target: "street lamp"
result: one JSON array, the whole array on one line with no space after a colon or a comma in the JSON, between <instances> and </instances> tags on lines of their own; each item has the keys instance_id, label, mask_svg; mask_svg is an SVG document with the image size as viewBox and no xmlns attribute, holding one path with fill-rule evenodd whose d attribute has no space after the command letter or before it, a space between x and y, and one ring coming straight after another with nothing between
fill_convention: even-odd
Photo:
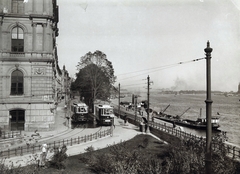
<instances>
[{"instance_id":1,"label":"street lamp","mask_svg":"<svg viewBox=\"0 0 240 174\"><path fill-rule=\"evenodd\" d=\"M205 160L206 174L211 174L212 166L212 153L211 149L212 141L212 126L211 122L212 112L212 103L213 101L211 99L211 53L213 49L211 47L210 49L210 44L208 40L207 44L207 48L204 49L204 50L206 54L206 70L207 88L207 93L206 91L207 97L205 101L206 105L206 118L207 122L206 139L206 147Z\"/></svg>"}]
</instances>

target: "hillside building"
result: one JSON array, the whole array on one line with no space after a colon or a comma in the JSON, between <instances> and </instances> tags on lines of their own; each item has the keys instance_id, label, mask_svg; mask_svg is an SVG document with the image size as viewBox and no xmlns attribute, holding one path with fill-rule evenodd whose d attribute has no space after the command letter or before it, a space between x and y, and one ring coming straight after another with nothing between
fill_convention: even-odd
<instances>
[{"instance_id":1,"label":"hillside building","mask_svg":"<svg viewBox=\"0 0 240 174\"><path fill-rule=\"evenodd\" d=\"M0 0L0 128L6 130L18 130L31 131L36 130L41 131L52 130L54 129L56 104L58 95L62 91L58 91L59 86L62 86L60 70L58 66L58 60L56 44L56 38L58 35L58 8L56 0Z\"/></svg>"}]
</instances>

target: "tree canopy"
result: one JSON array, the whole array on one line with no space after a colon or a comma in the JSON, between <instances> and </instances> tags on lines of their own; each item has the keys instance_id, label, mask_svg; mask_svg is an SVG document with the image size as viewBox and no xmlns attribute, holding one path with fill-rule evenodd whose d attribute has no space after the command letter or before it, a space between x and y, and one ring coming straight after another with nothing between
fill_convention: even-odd
<instances>
[{"instance_id":1,"label":"tree canopy","mask_svg":"<svg viewBox=\"0 0 240 174\"><path fill-rule=\"evenodd\" d=\"M83 56L81 58L80 63L79 61L77 67L79 71L76 75L76 79L73 85L72 83L72 86L76 88L80 93L81 97L84 97L85 102L90 106L96 99L107 100L110 96L110 92L112 88L115 81L114 70L111 62L109 61L104 53L100 51L96 51L93 53L89 52Z\"/></svg>"}]
</instances>

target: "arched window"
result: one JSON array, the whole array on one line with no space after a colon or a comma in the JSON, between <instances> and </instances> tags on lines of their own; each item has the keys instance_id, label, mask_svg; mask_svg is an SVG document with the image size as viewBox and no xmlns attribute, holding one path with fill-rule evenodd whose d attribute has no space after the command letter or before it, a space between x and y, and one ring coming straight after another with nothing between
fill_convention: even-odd
<instances>
[{"instance_id":1,"label":"arched window","mask_svg":"<svg viewBox=\"0 0 240 174\"><path fill-rule=\"evenodd\" d=\"M24 36L23 31L20 27L16 27L12 29L12 33L11 37L12 41L12 52L24 52Z\"/></svg>"},{"instance_id":2,"label":"arched window","mask_svg":"<svg viewBox=\"0 0 240 174\"><path fill-rule=\"evenodd\" d=\"M11 95L22 95L23 93L23 73L21 71L17 70L16 70L12 72L11 79Z\"/></svg>"},{"instance_id":3,"label":"arched window","mask_svg":"<svg viewBox=\"0 0 240 174\"><path fill-rule=\"evenodd\" d=\"M22 14L24 11L24 0L12 0L12 13L18 13Z\"/></svg>"}]
</instances>

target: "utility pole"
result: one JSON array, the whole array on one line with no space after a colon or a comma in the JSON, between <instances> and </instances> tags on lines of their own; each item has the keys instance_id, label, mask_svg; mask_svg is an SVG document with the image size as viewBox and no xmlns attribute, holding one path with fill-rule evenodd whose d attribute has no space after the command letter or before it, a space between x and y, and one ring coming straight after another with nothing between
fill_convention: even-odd
<instances>
[{"instance_id":1,"label":"utility pole","mask_svg":"<svg viewBox=\"0 0 240 174\"><path fill-rule=\"evenodd\" d=\"M206 79L207 84L206 99L205 101L206 105L206 118L207 122L206 139L206 145L205 160L205 164L206 174L211 174L212 168L212 130L211 118L212 116L212 103L213 101L211 99L211 53L213 49L211 47L210 49L210 44L208 40L207 44L207 48L204 49L204 50L206 54Z\"/></svg>"},{"instance_id":2,"label":"utility pole","mask_svg":"<svg viewBox=\"0 0 240 174\"><path fill-rule=\"evenodd\" d=\"M120 118L120 84L119 82L118 89L119 90L118 93L119 91L118 98L118 118Z\"/></svg>"},{"instance_id":3,"label":"utility pole","mask_svg":"<svg viewBox=\"0 0 240 174\"><path fill-rule=\"evenodd\" d=\"M150 95L149 91L150 83L150 78L148 74L147 81L147 86L148 84L147 91L147 126L146 133L150 133L149 126L149 102L150 104L149 99L149 95Z\"/></svg>"},{"instance_id":4,"label":"utility pole","mask_svg":"<svg viewBox=\"0 0 240 174\"><path fill-rule=\"evenodd\" d=\"M138 110L137 105L137 96L134 96L134 100L135 114L135 123L137 126L136 122L137 124L137 119L136 121L137 117L137 108Z\"/></svg>"}]
</instances>

